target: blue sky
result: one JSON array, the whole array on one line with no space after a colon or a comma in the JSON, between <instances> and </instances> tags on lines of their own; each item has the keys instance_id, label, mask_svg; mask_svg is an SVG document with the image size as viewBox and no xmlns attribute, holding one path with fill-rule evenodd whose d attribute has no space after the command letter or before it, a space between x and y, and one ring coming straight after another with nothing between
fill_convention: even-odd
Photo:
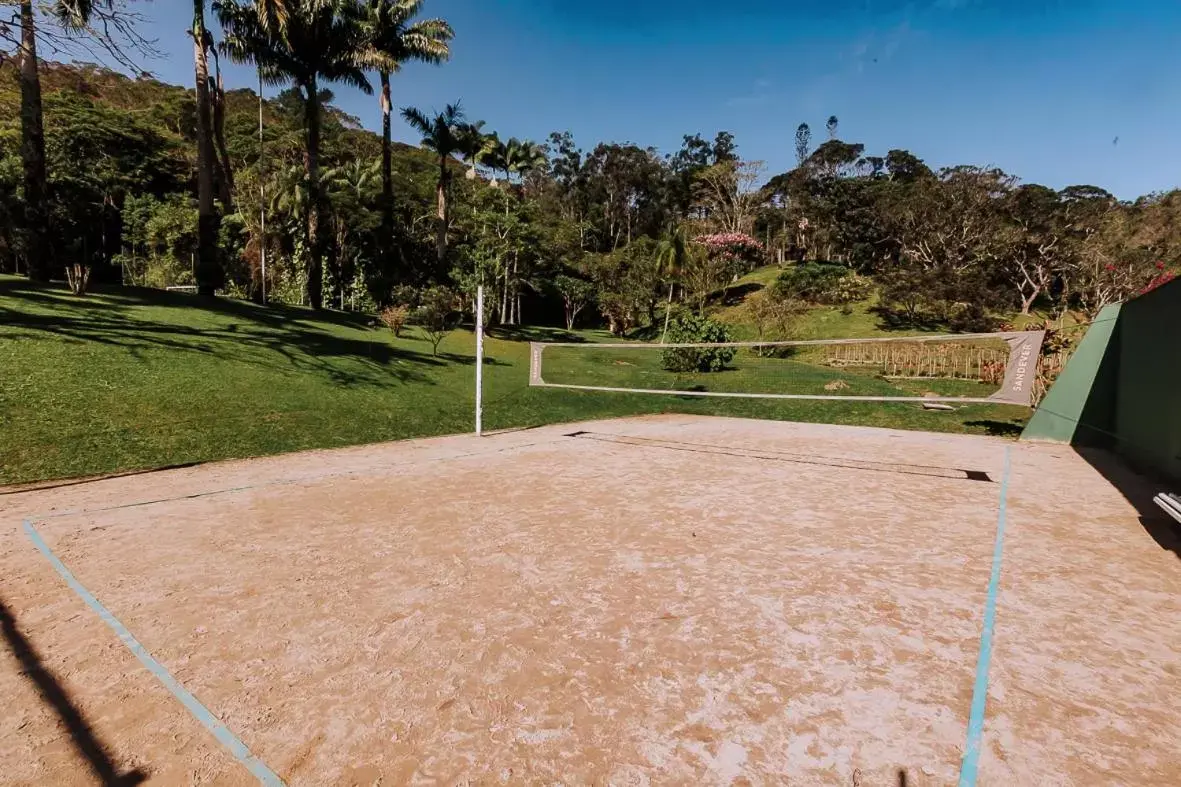
<instances>
[{"instance_id":1,"label":"blue sky","mask_svg":"<svg viewBox=\"0 0 1181 787\"><path fill-rule=\"evenodd\" d=\"M1123 198L1181 185L1181 154L1176 145L1181 118L1181 4L1174 0L734 0L724 3L695 0L427 0L427 13L448 19L456 30L452 61L440 68L411 64L394 81L395 104L434 108L461 97L470 115L506 136L543 140L550 131L569 129L585 150L602 140L634 142L673 152L685 133L734 132L742 157L766 161L770 174L792 167L794 128L805 120L821 140L826 117L837 114L842 139L865 143L872 154L903 146L937 166L960 163L998 166L1024 179L1058 187L1076 183L1100 184ZM157 0L141 6L166 57L147 66L167 82L192 83L191 47L186 36L188 2ZM377 99L337 87L338 104L374 129L380 121ZM253 85L253 70L236 66L228 72L231 86ZM417 142L407 128L397 126L396 137Z\"/></svg>"}]
</instances>

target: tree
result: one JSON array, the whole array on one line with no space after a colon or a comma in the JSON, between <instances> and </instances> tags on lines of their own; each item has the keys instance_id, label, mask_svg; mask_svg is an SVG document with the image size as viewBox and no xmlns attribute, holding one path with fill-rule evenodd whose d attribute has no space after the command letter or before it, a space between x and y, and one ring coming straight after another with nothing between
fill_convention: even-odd
<instances>
[{"instance_id":1,"label":"tree","mask_svg":"<svg viewBox=\"0 0 1181 787\"><path fill-rule=\"evenodd\" d=\"M139 17L125 9L123 0L47 0L39 4L30 0L19 0L19 41L11 37L7 23L0 23L0 36L16 44L19 64L21 161L23 180L23 234L27 273L32 280L47 281L51 276L50 240L54 237L50 207L38 45L38 39L47 40L56 50L68 50L70 43L81 36L96 44L101 53L97 58L108 57L132 71L137 69L127 53L128 48L152 55L154 48L134 30ZM58 24L48 29L38 28L36 14L45 10Z\"/></svg>"},{"instance_id":2,"label":"tree","mask_svg":"<svg viewBox=\"0 0 1181 787\"><path fill-rule=\"evenodd\" d=\"M450 218L448 197L452 174L450 168L452 155L464 153L465 147L469 150L474 138L471 132L471 126L466 123L461 104L457 101L432 117L415 108L403 108L402 113L404 120L422 136L422 146L436 153L438 164L438 171L436 183L436 245L437 259L441 269L445 263L447 252L447 236Z\"/></svg>"},{"instance_id":3,"label":"tree","mask_svg":"<svg viewBox=\"0 0 1181 787\"><path fill-rule=\"evenodd\" d=\"M640 324L644 317L652 318L659 298L660 276L655 253L655 241L645 236L611 253L596 255L589 258L590 273L596 289L596 299L601 313L608 321L609 330L616 335L621 335Z\"/></svg>"},{"instance_id":4,"label":"tree","mask_svg":"<svg viewBox=\"0 0 1181 787\"><path fill-rule=\"evenodd\" d=\"M716 135L712 150L713 163L738 162L737 147L733 134L727 131L720 131Z\"/></svg>"},{"instance_id":5,"label":"tree","mask_svg":"<svg viewBox=\"0 0 1181 787\"><path fill-rule=\"evenodd\" d=\"M269 4L245 6L238 0L224 0L219 7L219 17L226 35L222 47L236 62L255 64L266 83L279 85L294 84L303 94L305 150L304 163L310 202L305 224L305 241L307 249L307 298L314 309L323 307L323 272L325 200L322 187L320 157L322 113L319 83L339 82L353 86L368 94L373 90L364 73L365 34L365 8L352 0L289 0L282 11L268 12Z\"/></svg>"},{"instance_id":6,"label":"tree","mask_svg":"<svg viewBox=\"0 0 1181 787\"><path fill-rule=\"evenodd\" d=\"M504 160L506 168L506 175L516 174L520 176L523 184L530 174L544 170L548 163L548 159L544 147L532 141L521 141L515 138L510 138L504 149Z\"/></svg>"},{"instance_id":7,"label":"tree","mask_svg":"<svg viewBox=\"0 0 1181 787\"><path fill-rule=\"evenodd\" d=\"M439 346L448 333L455 327L458 320L458 300L454 292L447 287L437 286L426 290L421 294L420 303L414 314L416 324L420 326L425 333L432 346L432 354L437 356Z\"/></svg>"},{"instance_id":8,"label":"tree","mask_svg":"<svg viewBox=\"0 0 1181 787\"><path fill-rule=\"evenodd\" d=\"M553 279L554 288L563 300L566 324L567 330L572 330L578 315L594 298L594 286L590 281L566 274L560 274Z\"/></svg>"},{"instance_id":9,"label":"tree","mask_svg":"<svg viewBox=\"0 0 1181 787\"><path fill-rule=\"evenodd\" d=\"M758 340L778 341L788 338L797 320L807 309L805 304L777 288L765 287L747 297L745 304L748 315L755 328Z\"/></svg>"},{"instance_id":10,"label":"tree","mask_svg":"<svg viewBox=\"0 0 1181 787\"><path fill-rule=\"evenodd\" d=\"M587 158L582 173L587 200L593 211L598 228L599 249L611 251L627 245L639 235L656 235L666 223L667 203L664 199L667 192L667 172L654 149L613 143L598 145Z\"/></svg>"},{"instance_id":11,"label":"tree","mask_svg":"<svg viewBox=\"0 0 1181 787\"><path fill-rule=\"evenodd\" d=\"M48 188L45 158L44 124L38 62L35 20L32 0L21 0L20 7L21 31L20 62L21 104L21 154L24 177L24 219L26 264L29 278L38 281L48 281L50 277L48 254L49 225L48 220Z\"/></svg>"},{"instance_id":12,"label":"tree","mask_svg":"<svg viewBox=\"0 0 1181 787\"><path fill-rule=\"evenodd\" d=\"M795 139L795 149L798 165L802 167L809 155L811 140L811 130L807 123L801 123L796 130Z\"/></svg>"},{"instance_id":13,"label":"tree","mask_svg":"<svg viewBox=\"0 0 1181 787\"><path fill-rule=\"evenodd\" d=\"M324 172L323 180L331 218L334 264L331 271L337 302L341 310L345 310L345 294L352 286L356 276L361 249L360 240L364 233L373 229L374 186L379 174L379 163L355 159Z\"/></svg>"},{"instance_id":14,"label":"tree","mask_svg":"<svg viewBox=\"0 0 1181 787\"><path fill-rule=\"evenodd\" d=\"M690 247L683 264L682 280L686 293L695 303L698 314L704 315L706 305L710 296L728 283L733 275L733 266L730 260L720 254L710 254L702 244L695 243Z\"/></svg>"},{"instance_id":15,"label":"tree","mask_svg":"<svg viewBox=\"0 0 1181 787\"><path fill-rule=\"evenodd\" d=\"M682 274L687 256L687 245L681 229L678 225L671 230L660 240L656 250L658 273L668 280L668 296L662 333L661 344L666 341L669 328L675 284L677 280Z\"/></svg>"},{"instance_id":16,"label":"tree","mask_svg":"<svg viewBox=\"0 0 1181 787\"><path fill-rule=\"evenodd\" d=\"M214 170L216 166L209 69L207 55L213 44L212 38L205 26L205 0L193 0L193 21L190 33L194 43L195 72L198 206L198 231L197 264L195 270L198 294L205 297L213 297L216 290L224 284L223 272L218 257L217 242L219 226L219 217L214 204Z\"/></svg>"},{"instance_id":17,"label":"tree","mask_svg":"<svg viewBox=\"0 0 1181 787\"><path fill-rule=\"evenodd\" d=\"M833 141L837 139L839 124L839 119L834 115L830 115L826 123L826 127L829 137L829 141Z\"/></svg>"},{"instance_id":18,"label":"tree","mask_svg":"<svg viewBox=\"0 0 1181 787\"><path fill-rule=\"evenodd\" d=\"M1003 225L999 202L1012 188L1015 179L1000 170L966 166L943 169L938 178L921 178L893 195L889 208L891 228L900 244L902 254L916 265L928 270L944 267L958 275L978 265L992 262L1004 253Z\"/></svg>"},{"instance_id":19,"label":"tree","mask_svg":"<svg viewBox=\"0 0 1181 787\"><path fill-rule=\"evenodd\" d=\"M1049 291L1064 266L1065 248L1061 207L1058 194L1047 187L1031 184L1018 188L1006 197L1005 213L1011 226L1009 249L1002 262L1003 276L1016 291L1022 314L1029 314L1032 306L1038 298Z\"/></svg>"},{"instance_id":20,"label":"tree","mask_svg":"<svg viewBox=\"0 0 1181 787\"><path fill-rule=\"evenodd\" d=\"M697 175L694 192L694 204L710 226L720 232L747 233L753 230L754 215L763 198L760 186L763 180L765 168L763 162L722 161L702 171Z\"/></svg>"},{"instance_id":21,"label":"tree","mask_svg":"<svg viewBox=\"0 0 1181 787\"><path fill-rule=\"evenodd\" d=\"M391 145L391 104L390 75L399 71L403 64L412 61L439 64L450 58L449 43L455 35L450 25L441 19L412 20L421 12L424 0L369 0L365 25L366 44L365 61L379 73L382 120L382 198L381 205L382 235L388 239L393 233L394 216Z\"/></svg>"}]
</instances>

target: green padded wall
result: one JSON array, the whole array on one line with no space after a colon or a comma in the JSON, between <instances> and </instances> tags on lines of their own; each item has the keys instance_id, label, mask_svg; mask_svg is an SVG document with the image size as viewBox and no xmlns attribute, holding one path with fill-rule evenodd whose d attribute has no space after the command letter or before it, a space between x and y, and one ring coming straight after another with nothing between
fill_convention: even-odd
<instances>
[{"instance_id":1,"label":"green padded wall","mask_svg":"<svg viewBox=\"0 0 1181 787\"><path fill-rule=\"evenodd\" d=\"M1029 421L1021 439L1104 446L1116 450L1141 471L1181 482L1181 279L1120 305L1109 306L1099 314L1068 364Z\"/></svg>"},{"instance_id":2,"label":"green padded wall","mask_svg":"<svg viewBox=\"0 0 1181 787\"><path fill-rule=\"evenodd\" d=\"M1119 322L1119 367L1114 419L1117 450L1128 458L1134 466L1181 481L1181 280L1177 280L1127 303L1122 310Z\"/></svg>"},{"instance_id":3,"label":"green padded wall","mask_svg":"<svg viewBox=\"0 0 1181 787\"><path fill-rule=\"evenodd\" d=\"M1115 424L1114 416L1119 358L1119 320L1122 304L1114 304L1104 308L1092 324L1070 360L1031 418L1022 435L1022 440L1041 440L1075 444L1110 445Z\"/></svg>"}]
</instances>

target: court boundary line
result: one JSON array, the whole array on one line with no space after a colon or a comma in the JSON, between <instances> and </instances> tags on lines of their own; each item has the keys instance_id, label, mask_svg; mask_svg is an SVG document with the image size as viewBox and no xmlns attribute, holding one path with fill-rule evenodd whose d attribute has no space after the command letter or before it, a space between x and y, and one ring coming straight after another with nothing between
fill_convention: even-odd
<instances>
[{"instance_id":1,"label":"court boundary line","mask_svg":"<svg viewBox=\"0 0 1181 787\"><path fill-rule=\"evenodd\" d=\"M418 465L472 458L558 443L566 436L559 435L552 439L457 454L374 466L366 469L322 473L298 478L282 478L256 484L201 491L172 497L137 501L117 505L24 515L26 521L44 522L55 519L114 511L221 495L315 482L339 478L363 478L409 465ZM281 455L224 460L228 462L239 462L280 458L287 455ZM79 484L98 483L109 480L117 480L126 476L100 477ZM133 474L138 476L170 471L179 468L162 468ZM38 490L30 490L28 494L35 494Z\"/></svg>"},{"instance_id":2,"label":"court boundary line","mask_svg":"<svg viewBox=\"0 0 1181 787\"><path fill-rule=\"evenodd\" d=\"M148 670L230 754L266 787L285 787L285 783L260 759L252 753L239 737L215 716L160 663L147 650L131 633L72 573L45 542L29 519L25 519L23 525L26 535L75 594L111 628L126 647Z\"/></svg>"},{"instance_id":3,"label":"court boundary line","mask_svg":"<svg viewBox=\"0 0 1181 787\"><path fill-rule=\"evenodd\" d=\"M1005 451L1004 468L1002 477L992 564L985 605L979 652L977 661L972 699L958 787L974 787L977 779L989 685L989 675L994 633L997 602L1003 554L1003 544L1007 521L1007 504L1008 490L1011 473L1011 446L1007 446Z\"/></svg>"}]
</instances>

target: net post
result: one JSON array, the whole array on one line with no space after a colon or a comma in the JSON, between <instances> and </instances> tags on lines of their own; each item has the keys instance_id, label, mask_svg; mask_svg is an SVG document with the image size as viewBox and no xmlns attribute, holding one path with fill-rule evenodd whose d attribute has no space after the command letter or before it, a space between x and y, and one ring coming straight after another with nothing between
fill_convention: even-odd
<instances>
[{"instance_id":1,"label":"net post","mask_svg":"<svg viewBox=\"0 0 1181 787\"><path fill-rule=\"evenodd\" d=\"M478 437L483 433L482 415L483 403L482 389L483 385L484 335L484 285L479 285L477 289L477 297L475 321L475 328L476 348L475 352L476 370L475 393L475 432Z\"/></svg>"},{"instance_id":2,"label":"net post","mask_svg":"<svg viewBox=\"0 0 1181 787\"><path fill-rule=\"evenodd\" d=\"M531 387L544 385L541 373L542 354L544 347L544 343L530 342L530 373L529 384Z\"/></svg>"}]
</instances>

